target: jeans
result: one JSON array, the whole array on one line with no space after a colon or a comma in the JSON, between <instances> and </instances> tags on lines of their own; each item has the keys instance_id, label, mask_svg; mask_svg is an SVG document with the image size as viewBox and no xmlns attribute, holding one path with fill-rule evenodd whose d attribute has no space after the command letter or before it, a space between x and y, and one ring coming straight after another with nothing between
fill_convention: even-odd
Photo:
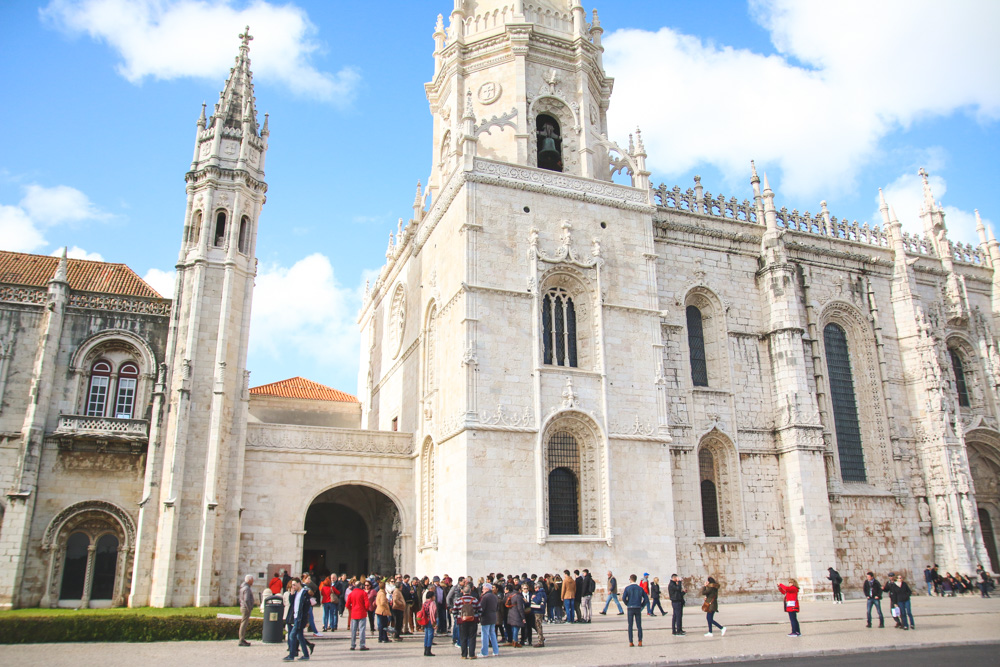
<instances>
[{"instance_id":1,"label":"jeans","mask_svg":"<svg viewBox=\"0 0 1000 667\"><path fill-rule=\"evenodd\" d=\"M627 616L628 624L628 633L629 643L633 644L633 623L636 627L638 632L638 641L641 642L643 637L641 622L641 616L643 612L642 607L632 608L634 607L629 607Z\"/></svg>"},{"instance_id":2,"label":"jeans","mask_svg":"<svg viewBox=\"0 0 1000 667\"><path fill-rule=\"evenodd\" d=\"M511 635L510 640L511 638L511 643L516 644L518 643L520 627L521 626L511 625L509 626Z\"/></svg>"},{"instance_id":3,"label":"jeans","mask_svg":"<svg viewBox=\"0 0 1000 667\"><path fill-rule=\"evenodd\" d=\"M424 644L425 648L429 648L433 645L434 627L429 623L424 626Z\"/></svg>"},{"instance_id":4,"label":"jeans","mask_svg":"<svg viewBox=\"0 0 1000 667\"><path fill-rule=\"evenodd\" d=\"M336 606L331 602L323 603L323 623L324 629L332 629L336 627Z\"/></svg>"},{"instance_id":5,"label":"jeans","mask_svg":"<svg viewBox=\"0 0 1000 667\"><path fill-rule=\"evenodd\" d=\"M652 599L651 606L651 611L656 612L654 611L658 608L662 615L667 615L667 612L663 608L659 597L657 597Z\"/></svg>"},{"instance_id":6,"label":"jeans","mask_svg":"<svg viewBox=\"0 0 1000 667\"><path fill-rule=\"evenodd\" d=\"M378 634L378 641L381 643L389 642L387 629L390 617L382 615L376 615Z\"/></svg>"},{"instance_id":7,"label":"jeans","mask_svg":"<svg viewBox=\"0 0 1000 667\"><path fill-rule=\"evenodd\" d=\"M710 634L713 630L713 626L723 630L723 626L713 619L716 612L707 612L706 616L708 625L708 631Z\"/></svg>"},{"instance_id":8,"label":"jeans","mask_svg":"<svg viewBox=\"0 0 1000 667\"><path fill-rule=\"evenodd\" d=\"M563 601L566 617L566 622L570 623L574 622L574 599L564 599Z\"/></svg>"},{"instance_id":9,"label":"jeans","mask_svg":"<svg viewBox=\"0 0 1000 667\"><path fill-rule=\"evenodd\" d=\"M457 621L453 624L459 628L459 641L461 649L461 654L463 658L475 655L476 646L477 628L478 624L476 622L458 623Z\"/></svg>"},{"instance_id":10,"label":"jeans","mask_svg":"<svg viewBox=\"0 0 1000 667\"><path fill-rule=\"evenodd\" d=\"M797 618L797 612L788 612L790 620L792 634L799 635L800 633L800 627Z\"/></svg>"},{"instance_id":11,"label":"jeans","mask_svg":"<svg viewBox=\"0 0 1000 667\"><path fill-rule=\"evenodd\" d=\"M366 619L352 619L350 621L351 647L353 650L356 646L356 639L358 634L360 633L360 645L363 649L366 645L366 632L367 628Z\"/></svg>"},{"instance_id":12,"label":"jeans","mask_svg":"<svg viewBox=\"0 0 1000 667\"><path fill-rule=\"evenodd\" d=\"M494 656L499 655L499 648L496 631L496 625L492 624L482 624L481 629L482 648L481 651L482 656L487 656L491 646Z\"/></svg>"},{"instance_id":13,"label":"jeans","mask_svg":"<svg viewBox=\"0 0 1000 667\"><path fill-rule=\"evenodd\" d=\"M606 600L605 606L602 613L606 613L609 606L612 601L615 603L619 613L623 613L623 610L619 601L617 593L609 593Z\"/></svg>"},{"instance_id":14,"label":"jeans","mask_svg":"<svg viewBox=\"0 0 1000 667\"><path fill-rule=\"evenodd\" d=\"M904 628L910 628L915 627L910 600L897 603L900 611L900 620Z\"/></svg>"},{"instance_id":15,"label":"jeans","mask_svg":"<svg viewBox=\"0 0 1000 667\"><path fill-rule=\"evenodd\" d=\"M870 625L872 620L871 611L873 606L875 607L879 618L880 625L884 625L884 617L881 608L880 599L868 598L867 601L867 608L866 612L867 616L867 624Z\"/></svg>"},{"instance_id":16,"label":"jeans","mask_svg":"<svg viewBox=\"0 0 1000 667\"><path fill-rule=\"evenodd\" d=\"M309 652L304 636L304 630L303 626L294 622L289 625L288 642L289 655L294 656L297 651L301 651L303 656L308 658Z\"/></svg>"},{"instance_id":17,"label":"jeans","mask_svg":"<svg viewBox=\"0 0 1000 667\"><path fill-rule=\"evenodd\" d=\"M581 613L581 620L589 622L592 620L592 596L582 596L580 605Z\"/></svg>"},{"instance_id":18,"label":"jeans","mask_svg":"<svg viewBox=\"0 0 1000 667\"><path fill-rule=\"evenodd\" d=\"M315 623L313 611L311 605L307 611L307 615L308 625L311 632L315 634L318 633ZM304 627L303 630L304 633Z\"/></svg>"},{"instance_id":19,"label":"jeans","mask_svg":"<svg viewBox=\"0 0 1000 667\"><path fill-rule=\"evenodd\" d=\"M453 644L458 645L459 643L459 623L453 623L451 630Z\"/></svg>"},{"instance_id":20,"label":"jeans","mask_svg":"<svg viewBox=\"0 0 1000 667\"><path fill-rule=\"evenodd\" d=\"M932 596L933 594L933 581L926 581L928 596Z\"/></svg>"},{"instance_id":21,"label":"jeans","mask_svg":"<svg viewBox=\"0 0 1000 667\"><path fill-rule=\"evenodd\" d=\"M675 633L683 632L682 623L684 604L683 602L672 602L672 609L673 613L672 618L672 631Z\"/></svg>"}]
</instances>

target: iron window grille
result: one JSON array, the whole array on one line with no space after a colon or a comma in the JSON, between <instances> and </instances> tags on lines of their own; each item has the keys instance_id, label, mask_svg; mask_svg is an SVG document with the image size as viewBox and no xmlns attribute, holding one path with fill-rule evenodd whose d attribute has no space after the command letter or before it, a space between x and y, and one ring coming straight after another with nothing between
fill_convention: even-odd
<instances>
[{"instance_id":1,"label":"iron window grille","mask_svg":"<svg viewBox=\"0 0 1000 667\"><path fill-rule=\"evenodd\" d=\"M564 431L558 431L550 437L547 450L548 466L549 533L555 535L572 535L579 534L580 498L579 486L580 458L579 447L575 437Z\"/></svg>"}]
</instances>

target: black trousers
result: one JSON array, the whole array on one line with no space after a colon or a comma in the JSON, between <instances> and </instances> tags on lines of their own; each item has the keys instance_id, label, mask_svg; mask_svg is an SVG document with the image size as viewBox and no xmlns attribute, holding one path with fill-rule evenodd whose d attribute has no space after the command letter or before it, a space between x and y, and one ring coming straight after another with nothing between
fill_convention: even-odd
<instances>
[{"instance_id":1,"label":"black trousers","mask_svg":"<svg viewBox=\"0 0 1000 667\"><path fill-rule=\"evenodd\" d=\"M461 654L463 658L470 656L474 656L476 652L476 640L478 632L478 623L475 622L459 623L459 641L461 649Z\"/></svg>"},{"instance_id":2,"label":"black trousers","mask_svg":"<svg viewBox=\"0 0 1000 667\"><path fill-rule=\"evenodd\" d=\"M392 615L394 623L394 630L393 637L396 639L400 639L400 634L402 630L403 618L404 613L403 610L392 609Z\"/></svg>"},{"instance_id":3,"label":"black trousers","mask_svg":"<svg viewBox=\"0 0 1000 667\"><path fill-rule=\"evenodd\" d=\"M672 617L672 631L675 633L683 631L682 622L684 603L671 601L673 614Z\"/></svg>"}]
</instances>

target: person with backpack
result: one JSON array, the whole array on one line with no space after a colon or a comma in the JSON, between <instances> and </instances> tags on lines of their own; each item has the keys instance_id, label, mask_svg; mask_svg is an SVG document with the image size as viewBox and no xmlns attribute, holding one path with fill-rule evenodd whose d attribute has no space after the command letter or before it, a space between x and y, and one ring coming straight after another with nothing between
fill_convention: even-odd
<instances>
[{"instance_id":1,"label":"person with backpack","mask_svg":"<svg viewBox=\"0 0 1000 667\"><path fill-rule=\"evenodd\" d=\"M437 617L437 610L436 595L433 589L428 589L424 595L425 599L421 608L417 613L417 625L422 628L424 635L424 657L433 657L431 650Z\"/></svg>"},{"instance_id":2,"label":"person with backpack","mask_svg":"<svg viewBox=\"0 0 1000 667\"><path fill-rule=\"evenodd\" d=\"M454 625L458 627L462 659L475 658L477 629L480 619L480 602L473 594L472 587L467 584L461 590L455 601L452 611Z\"/></svg>"},{"instance_id":3,"label":"person with backpack","mask_svg":"<svg viewBox=\"0 0 1000 667\"><path fill-rule=\"evenodd\" d=\"M713 577L707 577L706 582L699 594L705 598L702 607L702 611L706 612L706 617L708 625L708 632L704 635L707 637L713 637L713 627L718 627L721 631L721 635L724 636L726 632L726 627L714 620L714 616L718 611L719 606L718 602L719 590L719 585Z\"/></svg>"},{"instance_id":4,"label":"person with backpack","mask_svg":"<svg viewBox=\"0 0 1000 667\"><path fill-rule=\"evenodd\" d=\"M796 579L790 578L788 581L788 586L781 584L778 585L779 590L784 596L784 609L788 613L791 625L791 632L787 635L790 637L797 637L801 636L800 627L797 618L797 614L800 610L798 596L799 590Z\"/></svg>"},{"instance_id":5,"label":"person with backpack","mask_svg":"<svg viewBox=\"0 0 1000 667\"><path fill-rule=\"evenodd\" d=\"M493 657L499 656L499 645L497 637L497 626L499 622L500 601L494 590L494 584L487 582L482 585L482 594L479 601L480 607L480 617L482 644L481 655L487 657L492 646Z\"/></svg>"},{"instance_id":6,"label":"person with backpack","mask_svg":"<svg viewBox=\"0 0 1000 667\"><path fill-rule=\"evenodd\" d=\"M828 567L828 578L831 582L833 595L833 600L834 604L842 604L843 602L841 591L841 585L843 580L840 574L832 567Z\"/></svg>"}]
</instances>

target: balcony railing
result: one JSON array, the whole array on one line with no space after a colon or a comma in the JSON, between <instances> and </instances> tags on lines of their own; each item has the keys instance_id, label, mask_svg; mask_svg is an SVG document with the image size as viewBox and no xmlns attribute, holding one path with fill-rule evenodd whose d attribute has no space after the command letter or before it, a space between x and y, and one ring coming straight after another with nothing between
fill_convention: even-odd
<instances>
[{"instance_id":1,"label":"balcony railing","mask_svg":"<svg viewBox=\"0 0 1000 667\"><path fill-rule=\"evenodd\" d=\"M63 415L59 417L58 427L52 435L61 439L72 439L79 438L124 441L147 441L149 436L149 425L147 420L84 416L80 415Z\"/></svg>"}]
</instances>

